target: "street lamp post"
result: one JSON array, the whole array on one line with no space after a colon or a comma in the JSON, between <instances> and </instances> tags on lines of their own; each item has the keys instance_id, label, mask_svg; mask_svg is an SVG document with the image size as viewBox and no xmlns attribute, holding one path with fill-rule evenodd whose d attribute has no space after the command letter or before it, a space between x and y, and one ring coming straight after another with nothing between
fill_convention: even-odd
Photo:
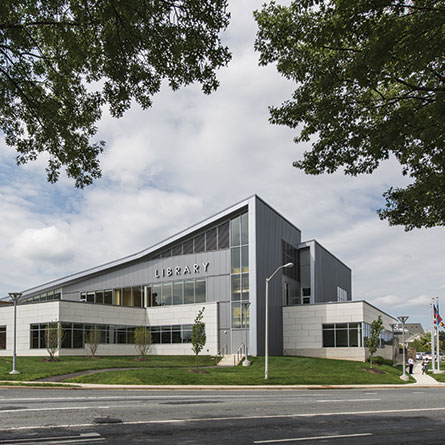
<instances>
[{"instance_id":1,"label":"street lamp post","mask_svg":"<svg viewBox=\"0 0 445 445\"><path fill-rule=\"evenodd\" d=\"M277 268L269 278L266 278L266 283L265 306L265 380L268 380L269 377L268 372L268 316L268 309L269 305L268 301L269 297L269 282L275 275L280 269L293 267L294 264L291 262Z\"/></svg>"},{"instance_id":2,"label":"street lamp post","mask_svg":"<svg viewBox=\"0 0 445 445\"><path fill-rule=\"evenodd\" d=\"M11 372L9 374L13 375L17 375L21 373L20 372L16 370L16 309L18 301L22 294L17 292L12 292L14 293L9 293L9 296L12 300L14 304L14 325L13 346L13 368Z\"/></svg>"},{"instance_id":3,"label":"street lamp post","mask_svg":"<svg viewBox=\"0 0 445 445\"><path fill-rule=\"evenodd\" d=\"M402 337L403 357L403 373L401 377L399 377L403 380L408 381L409 379L410 378L406 375L405 368L405 323L409 316L400 316L396 318L398 318L402 324Z\"/></svg>"},{"instance_id":4,"label":"street lamp post","mask_svg":"<svg viewBox=\"0 0 445 445\"><path fill-rule=\"evenodd\" d=\"M396 352L395 343L394 338L395 340L394 334L395 330L398 325L399 324L393 323L391 324L390 324L392 331L392 365L395 366L396 362Z\"/></svg>"},{"instance_id":5,"label":"street lamp post","mask_svg":"<svg viewBox=\"0 0 445 445\"><path fill-rule=\"evenodd\" d=\"M244 318L245 322L244 321L246 334L245 353L245 358L243 362L243 366L250 366L250 362L248 359L248 326L247 322L248 310L250 303L251 302L246 301L242 302L243 312L245 314Z\"/></svg>"}]
</instances>

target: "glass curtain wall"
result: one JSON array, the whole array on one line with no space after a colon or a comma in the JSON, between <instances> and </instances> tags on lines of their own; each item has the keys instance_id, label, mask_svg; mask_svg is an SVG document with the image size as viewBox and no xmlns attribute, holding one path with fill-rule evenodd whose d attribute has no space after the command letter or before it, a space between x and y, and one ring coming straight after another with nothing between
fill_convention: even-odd
<instances>
[{"instance_id":1,"label":"glass curtain wall","mask_svg":"<svg viewBox=\"0 0 445 445\"><path fill-rule=\"evenodd\" d=\"M230 223L231 233L231 288L232 322L232 328L249 328L249 280L248 225L248 213L245 213L232 219Z\"/></svg>"}]
</instances>

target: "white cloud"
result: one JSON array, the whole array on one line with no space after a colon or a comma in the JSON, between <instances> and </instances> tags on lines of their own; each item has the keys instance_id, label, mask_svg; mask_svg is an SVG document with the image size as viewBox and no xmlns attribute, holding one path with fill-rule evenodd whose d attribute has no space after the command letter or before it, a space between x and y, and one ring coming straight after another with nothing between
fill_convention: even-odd
<instances>
[{"instance_id":1,"label":"white cloud","mask_svg":"<svg viewBox=\"0 0 445 445\"><path fill-rule=\"evenodd\" d=\"M0 284L0 295L23 289L142 250L254 193L258 194L302 230L304 239L315 238L353 269L353 299L365 299L394 315L406 312L412 321L429 322L428 296L442 295L445 288L443 276L445 233L441 228L408 232L378 220L375 210L383 205L382 194L389 186L407 183L395 159L388 160L372 176L346 177L340 172L334 175L308 176L292 167L292 161L301 157L308 144L293 144L295 130L269 124L268 105L278 105L291 96L293 85L278 74L274 67L257 67L258 55L253 50L256 28L251 12L261 7L262 0L230 2L231 24L224 38L233 51L233 62L217 74L222 84L217 92L206 97L197 84L172 93L165 85L155 98L153 107L145 112L135 105L121 120L112 119L106 112L99 126L98 138L108 141L102 157L103 178L85 190L74 190L71 181L65 178L56 185L47 185L43 160L26 168L15 166L15 152L0 142L0 217L0 266L3 272Z\"/></svg>"},{"instance_id":2,"label":"white cloud","mask_svg":"<svg viewBox=\"0 0 445 445\"><path fill-rule=\"evenodd\" d=\"M50 263L69 260L75 251L75 246L67 235L66 231L62 231L53 225L52 226L40 228L27 228L12 240L12 251L15 256L19 258L25 258L32 261L42 261Z\"/></svg>"}]
</instances>

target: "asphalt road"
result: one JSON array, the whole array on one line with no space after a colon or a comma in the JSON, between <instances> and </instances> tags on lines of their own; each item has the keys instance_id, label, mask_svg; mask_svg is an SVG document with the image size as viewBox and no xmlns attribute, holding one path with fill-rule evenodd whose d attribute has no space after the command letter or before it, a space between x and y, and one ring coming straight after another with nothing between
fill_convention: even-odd
<instances>
[{"instance_id":1,"label":"asphalt road","mask_svg":"<svg viewBox=\"0 0 445 445\"><path fill-rule=\"evenodd\" d=\"M0 390L0 444L93 444L97 443L124 444L152 443L157 444L231 444L318 443L353 444L431 444L445 443L445 388L424 389L411 387L396 389L313 390L182 391L94 390L42 390L13 388Z\"/></svg>"}]
</instances>

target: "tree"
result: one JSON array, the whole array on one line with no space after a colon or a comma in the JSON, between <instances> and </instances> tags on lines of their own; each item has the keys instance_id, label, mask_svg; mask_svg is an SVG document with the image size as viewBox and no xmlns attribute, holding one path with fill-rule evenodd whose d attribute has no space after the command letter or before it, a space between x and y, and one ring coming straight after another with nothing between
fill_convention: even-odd
<instances>
[{"instance_id":1,"label":"tree","mask_svg":"<svg viewBox=\"0 0 445 445\"><path fill-rule=\"evenodd\" d=\"M141 359L146 359L146 356L150 350L152 342L151 332L150 332L149 328L143 327L145 326L140 326L135 329L134 336L134 341L135 347L137 351L141 357Z\"/></svg>"},{"instance_id":2,"label":"tree","mask_svg":"<svg viewBox=\"0 0 445 445\"><path fill-rule=\"evenodd\" d=\"M101 337L101 333L100 329L96 326L91 326L87 333L85 341L87 347L90 351L92 359L93 358L95 357L97 350Z\"/></svg>"},{"instance_id":3,"label":"tree","mask_svg":"<svg viewBox=\"0 0 445 445\"><path fill-rule=\"evenodd\" d=\"M133 99L144 109L151 106L153 95L159 91L164 79L173 90L196 81L201 84L204 93L209 94L219 86L214 71L228 63L231 57L227 47L222 46L219 35L228 25L227 0L128 0L124 1L48 0L44 2L18 0L1 0L0 6L0 131L4 133L6 144L17 148L17 164L27 163L45 152L49 155L47 171L49 182L57 182L62 166L78 188L88 185L101 174L98 158L104 147L104 141L90 141L97 132L96 124L101 117L102 107L108 103L112 117L120 117L129 108Z\"/></svg>"},{"instance_id":4,"label":"tree","mask_svg":"<svg viewBox=\"0 0 445 445\"><path fill-rule=\"evenodd\" d=\"M202 320L205 307L203 307L196 316L192 330L191 341L192 345L192 349L195 354L196 358L196 370L198 370L198 356L201 351L204 347L206 342L205 325Z\"/></svg>"},{"instance_id":5,"label":"tree","mask_svg":"<svg viewBox=\"0 0 445 445\"><path fill-rule=\"evenodd\" d=\"M383 323L380 315L377 320L375 320L371 323L370 336L368 340L368 350L370 354L370 368L372 368L372 364L373 356L379 346L380 338L380 334L383 329Z\"/></svg>"},{"instance_id":6,"label":"tree","mask_svg":"<svg viewBox=\"0 0 445 445\"><path fill-rule=\"evenodd\" d=\"M426 332L423 336L417 339L410 343L410 346L420 352L431 352L431 332ZM440 352L443 352L443 346L445 343L445 331L439 331L439 348ZM437 348L436 343L435 344L435 348ZM437 340L435 337L435 342Z\"/></svg>"},{"instance_id":7,"label":"tree","mask_svg":"<svg viewBox=\"0 0 445 445\"><path fill-rule=\"evenodd\" d=\"M49 322L45 328L45 342L47 351L50 357L49 360L51 361L55 361L55 354L59 349L62 342L61 329L60 323L56 322Z\"/></svg>"},{"instance_id":8,"label":"tree","mask_svg":"<svg viewBox=\"0 0 445 445\"><path fill-rule=\"evenodd\" d=\"M381 219L387 219L390 225L405 225L405 230L445 225L445 104L445 0L383 0L376 2L365 0L297 0L289 6L280 6L272 2L254 13L259 27L255 47L260 53L260 66L276 62L279 73L298 84L292 98L278 107L271 107L271 122L299 129L294 142L312 141L312 149L293 165L311 175L332 173L343 166L345 174L354 175L373 172L384 160L393 157L399 161L403 175L411 177L411 183L404 188L390 188L384 193L386 207L377 211Z\"/></svg>"}]
</instances>

